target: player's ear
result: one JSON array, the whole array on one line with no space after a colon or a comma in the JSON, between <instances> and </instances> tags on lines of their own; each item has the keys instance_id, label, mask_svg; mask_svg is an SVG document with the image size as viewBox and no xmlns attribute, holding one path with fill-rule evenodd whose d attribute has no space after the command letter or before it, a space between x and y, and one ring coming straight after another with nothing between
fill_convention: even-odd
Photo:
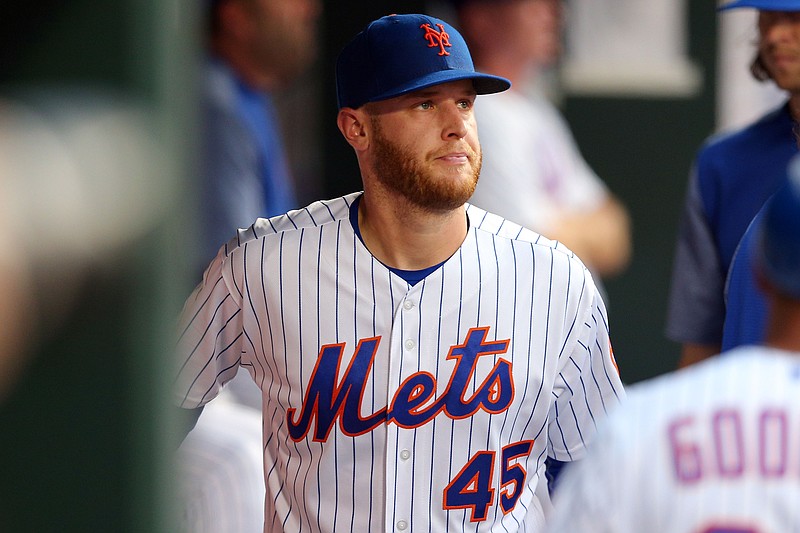
<instances>
[{"instance_id":1,"label":"player's ear","mask_svg":"<svg viewBox=\"0 0 800 533\"><path fill-rule=\"evenodd\" d=\"M364 125L367 117L364 113L354 109L345 107L340 110L337 116L337 124L346 141L357 150L364 149L368 144L366 132Z\"/></svg>"}]
</instances>

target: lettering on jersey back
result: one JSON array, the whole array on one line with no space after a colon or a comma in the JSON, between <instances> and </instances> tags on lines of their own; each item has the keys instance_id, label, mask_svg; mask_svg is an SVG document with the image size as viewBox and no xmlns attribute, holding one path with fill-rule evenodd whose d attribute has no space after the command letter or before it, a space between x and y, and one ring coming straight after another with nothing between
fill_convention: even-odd
<instances>
[{"instance_id":1,"label":"lettering on jersey back","mask_svg":"<svg viewBox=\"0 0 800 533\"><path fill-rule=\"evenodd\" d=\"M778 406L751 413L733 407L717 409L704 416L683 415L672 419L665 430L671 453L675 478L680 484L691 485L713 479L730 481L744 478L779 479L789 476L798 477L800 473L790 467L797 468L796 452L800 443L800 434L790 412Z\"/></svg>"},{"instance_id":2,"label":"lettering on jersey back","mask_svg":"<svg viewBox=\"0 0 800 533\"><path fill-rule=\"evenodd\" d=\"M507 352L509 340L486 342L489 327L470 329L463 343L450 348L446 359L456 361L445 391L434 400L438 380L429 372L416 372L402 382L394 395L391 404L365 417L361 415L362 402L368 377L372 369L380 337L361 339L340 382L336 382L345 349L345 344L324 345L320 350L316 365L310 377L301 409L291 408L287 409L287 420L290 437L295 441L304 440L314 424L313 441L326 441L334 425L338 422L343 433L350 436L362 435L383 424L393 423L405 428L418 427L431 421L440 413L454 419L467 418L482 410L493 415L507 410L514 398L514 387L511 362L500 357L471 395L467 392L470 384L481 377L476 375L477 362L483 356L501 354Z\"/></svg>"}]
</instances>

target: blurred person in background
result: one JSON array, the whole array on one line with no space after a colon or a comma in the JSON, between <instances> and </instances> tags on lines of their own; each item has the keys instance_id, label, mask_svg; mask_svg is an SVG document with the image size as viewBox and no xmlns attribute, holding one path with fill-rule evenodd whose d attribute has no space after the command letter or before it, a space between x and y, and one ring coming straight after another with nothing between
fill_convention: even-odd
<instances>
[{"instance_id":1,"label":"blurred person in background","mask_svg":"<svg viewBox=\"0 0 800 533\"><path fill-rule=\"evenodd\" d=\"M320 0L208 0L208 18L207 49L200 90L201 118L201 145L199 201L196 213L199 224L198 245L192 267L197 282L204 268L237 229L248 227L256 218L273 216L299 207L296 191L275 98L277 92L286 89L310 68L318 53L318 22L322 5ZM225 395L198 418L196 425L181 445L181 485L183 490L180 508L181 531L192 533L230 531L241 533L262 532L264 487L262 472L261 435L261 393L243 369L239 376L227 384Z\"/></svg>"},{"instance_id":2,"label":"blurred person in background","mask_svg":"<svg viewBox=\"0 0 800 533\"><path fill-rule=\"evenodd\" d=\"M0 529L4 531L122 531L134 522L149 524L148 532L169 518L157 488L164 468L160 454L167 451L173 428L163 408L148 408L158 402L162 373L154 368L169 353L167 315L173 256L182 244L173 242L163 255L157 243L164 222L180 211L179 176L170 156L171 141L162 119L171 113L131 94L95 84L23 84L5 88L0 97L0 337L0 423L5 435L0 450Z\"/></svg>"},{"instance_id":3,"label":"blurred person in background","mask_svg":"<svg viewBox=\"0 0 800 533\"><path fill-rule=\"evenodd\" d=\"M201 192L198 214L203 222L197 266L199 274L236 229L246 227L255 219L283 213L299 207L275 104L273 93L288 86L310 67L318 53L317 22L321 12L321 0L209 0L208 54L201 80L202 129Z\"/></svg>"},{"instance_id":4,"label":"blurred person in background","mask_svg":"<svg viewBox=\"0 0 800 533\"><path fill-rule=\"evenodd\" d=\"M318 23L322 6L320 0L208 0L208 31L205 67L201 79L201 147L199 201L197 212L200 228L198 252L192 266L198 281L205 267L238 228L247 228L256 218L274 216L299 207L274 97L275 93L290 86L312 65L318 54ZM238 402L260 409L260 393L246 377L232 382L228 388Z\"/></svg>"},{"instance_id":5,"label":"blurred person in background","mask_svg":"<svg viewBox=\"0 0 800 533\"><path fill-rule=\"evenodd\" d=\"M543 75L558 62L561 51L564 7L561 0L451 0L455 8L460 27L473 52L476 68L511 79L512 89L494 98L479 102L475 111L481 126L479 134L485 151L481 177L471 202L553 239L563 242L578 255L598 278L612 277L624 271L630 260L632 246L629 216L626 209L584 160L576 144L568 125L544 90Z\"/></svg>"},{"instance_id":6,"label":"blurred person in background","mask_svg":"<svg viewBox=\"0 0 800 533\"><path fill-rule=\"evenodd\" d=\"M784 173L788 178L766 203L753 245L753 269L766 297L768 313L763 345L739 346L724 355L629 387L626 401L598 425L598 435L585 457L574 469L566 468L554 498L554 510L547 533L586 531L597 533L657 532L797 532L800 525L800 482L795 455L800 445L800 403L800 253L800 162L795 158Z\"/></svg>"},{"instance_id":7,"label":"blurred person in background","mask_svg":"<svg viewBox=\"0 0 800 533\"><path fill-rule=\"evenodd\" d=\"M58 332L86 292L91 279L106 270L114 271L116 257L142 234L152 230L174 196L169 184L157 187L153 175L163 167L160 154L143 132L153 129L152 119L142 104L115 93L94 88L51 88L30 86L11 91L0 97L0 296L0 400L11 391L16 380L24 373L25 359Z\"/></svg>"},{"instance_id":8,"label":"blurred person in background","mask_svg":"<svg viewBox=\"0 0 800 533\"><path fill-rule=\"evenodd\" d=\"M748 225L765 202L785 180L785 170L789 161L798 151L796 139L797 120L800 115L800 0L737 0L723 5L720 9L754 8L758 10L758 41L751 71L756 80L767 82L771 80L788 94L786 101L753 123L737 131L713 135L699 149L691 170L682 218L675 251L665 336L682 345L678 367L687 366L716 354L721 350L726 310L725 283L735 251Z\"/></svg>"}]
</instances>

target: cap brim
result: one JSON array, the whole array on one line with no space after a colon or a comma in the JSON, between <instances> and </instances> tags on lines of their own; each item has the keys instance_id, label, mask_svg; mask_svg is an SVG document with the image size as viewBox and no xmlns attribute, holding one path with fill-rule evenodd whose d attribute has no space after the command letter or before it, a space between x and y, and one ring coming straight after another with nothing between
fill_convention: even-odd
<instances>
[{"instance_id":1,"label":"cap brim","mask_svg":"<svg viewBox=\"0 0 800 533\"><path fill-rule=\"evenodd\" d=\"M373 97L369 101L377 101L384 100L422 89L445 83L468 79L472 81L477 94L490 94L505 91L511 87L511 83L507 78L464 70L445 70L431 73L404 85L399 86Z\"/></svg>"},{"instance_id":2,"label":"cap brim","mask_svg":"<svg viewBox=\"0 0 800 533\"><path fill-rule=\"evenodd\" d=\"M719 7L718 10L722 11L739 8L751 8L760 10L779 11L800 11L800 1L796 0L735 0Z\"/></svg>"}]
</instances>

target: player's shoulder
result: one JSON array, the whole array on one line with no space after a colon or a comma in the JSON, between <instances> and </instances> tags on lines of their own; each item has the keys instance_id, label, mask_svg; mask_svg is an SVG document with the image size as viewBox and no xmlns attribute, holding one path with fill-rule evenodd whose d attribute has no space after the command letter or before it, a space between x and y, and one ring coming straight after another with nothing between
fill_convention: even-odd
<instances>
[{"instance_id":1,"label":"player's shoulder","mask_svg":"<svg viewBox=\"0 0 800 533\"><path fill-rule=\"evenodd\" d=\"M552 240L532 230L494 213L485 210L472 204L467 204L467 212L471 226L478 232L488 233L498 238L529 244L533 249L555 250L579 261L577 257L569 248L559 241Z\"/></svg>"},{"instance_id":2,"label":"player's shoulder","mask_svg":"<svg viewBox=\"0 0 800 533\"><path fill-rule=\"evenodd\" d=\"M685 368L627 385L625 400L610 413L601 430L605 436L623 448L634 439L640 442L662 443L664 427L687 416L701 417L710 416L722 409L753 410L760 405L785 406L795 412L800 409L796 399L800 393L800 354L792 354L758 346L744 346Z\"/></svg>"},{"instance_id":3,"label":"player's shoulder","mask_svg":"<svg viewBox=\"0 0 800 533\"><path fill-rule=\"evenodd\" d=\"M361 193L356 192L337 198L317 201L303 208L290 211L284 214L267 218L259 218L248 228L239 229L236 234L224 247L224 253L226 257L248 242L261 239L269 239L290 233L300 232L306 230L318 231L324 226L348 219L350 207L354 201Z\"/></svg>"},{"instance_id":4,"label":"player's shoulder","mask_svg":"<svg viewBox=\"0 0 800 533\"><path fill-rule=\"evenodd\" d=\"M752 390L753 384L767 391L773 391L777 388L790 387L800 393L800 352L793 352L762 345L742 345L722 353L718 358L716 368L710 365L703 369L709 376L719 373L722 377L715 377L721 384L740 383L743 390Z\"/></svg>"},{"instance_id":5,"label":"player's shoulder","mask_svg":"<svg viewBox=\"0 0 800 533\"><path fill-rule=\"evenodd\" d=\"M237 79L231 68L218 58L206 57L200 73L201 78L200 95L203 107L206 113L211 113L214 117L223 116L234 116L238 115Z\"/></svg>"},{"instance_id":6,"label":"player's shoulder","mask_svg":"<svg viewBox=\"0 0 800 533\"><path fill-rule=\"evenodd\" d=\"M763 346L748 345L741 346L680 370L670 372L627 386L627 402L633 410L653 412L656 405L662 411L697 409L699 403L714 401L734 405L743 398L742 391L746 390L751 397L773 394L777 389L786 390L783 383L800 393L800 353L792 353Z\"/></svg>"},{"instance_id":7,"label":"player's shoulder","mask_svg":"<svg viewBox=\"0 0 800 533\"><path fill-rule=\"evenodd\" d=\"M524 269L533 267L537 264L545 264L549 282L557 284L560 290L576 291L581 294L592 294L601 299L596 283L590 271L578 256L560 241L552 240L540 234L498 215L468 203L467 210L471 231L476 233L475 242L490 246L498 256L497 260L499 265L504 265L510 269L512 264ZM594 299L581 296L579 300L589 307ZM509 246L501 246L504 242Z\"/></svg>"}]
</instances>

